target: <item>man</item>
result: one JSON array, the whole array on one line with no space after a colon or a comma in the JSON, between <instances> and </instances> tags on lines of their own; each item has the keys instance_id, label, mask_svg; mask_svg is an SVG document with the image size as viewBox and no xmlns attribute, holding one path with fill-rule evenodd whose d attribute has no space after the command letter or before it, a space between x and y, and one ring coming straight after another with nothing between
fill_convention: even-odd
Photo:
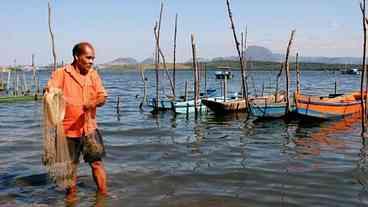
<instances>
[{"instance_id":1,"label":"man","mask_svg":"<svg viewBox=\"0 0 368 207\"><path fill-rule=\"evenodd\" d=\"M107 95L106 91L98 74L93 68L95 56L95 51L92 45L86 42L82 42L75 45L72 51L74 59L72 63L56 70L48 82L47 87L49 89L53 87L63 90L64 98L66 103L65 114L63 121L64 132L67 138L68 148L76 168L78 167L80 155L83 154L84 161L88 163L91 167L94 180L96 184L99 194L107 195L106 177L106 173L102 162L102 158L105 153L101 136L97 129L96 118L96 108L104 105ZM73 185L67 191L67 198L76 198L77 186L77 177L75 173L73 180ZM89 143L96 144L102 148L102 153L96 153L90 150Z\"/></svg>"}]
</instances>

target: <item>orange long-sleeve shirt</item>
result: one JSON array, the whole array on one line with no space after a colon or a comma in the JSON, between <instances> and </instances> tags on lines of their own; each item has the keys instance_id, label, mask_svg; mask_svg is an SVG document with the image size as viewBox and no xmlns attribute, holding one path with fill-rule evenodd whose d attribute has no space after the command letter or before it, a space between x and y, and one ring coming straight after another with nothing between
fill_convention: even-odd
<instances>
[{"instance_id":1,"label":"orange long-sleeve shirt","mask_svg":"<svg viewBox=\"0 0 368 207\"><path fill-rule=\"evenodd\" d=\"M63 92L66 103L66 111L63 123L65 133L67 137L76 138L94 131L97 127L96 118L96 108L88 111L83 111L83 105L86 104L100 96L107 96L107 93L96 70L90 69L86 75L82 75L75 69L73 65L67 65L54 71L47 85L48 88L55 87L60 88Z\"/></svg>"}]
</instances>

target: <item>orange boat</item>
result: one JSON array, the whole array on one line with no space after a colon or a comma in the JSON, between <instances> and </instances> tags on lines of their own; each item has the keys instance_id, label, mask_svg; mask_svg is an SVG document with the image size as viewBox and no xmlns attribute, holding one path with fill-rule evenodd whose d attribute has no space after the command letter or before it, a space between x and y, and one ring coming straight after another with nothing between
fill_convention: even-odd
<instances>
[{"instance_id":1,"label":"orange boat","mask_svg":"<svg viewBox=\"0 0 368 207\"><path fill-rule=\"evenodd\" d=\"M304 95L297 93L295 93L296 110L298 114L304 115L306 116L325 119L342 118L346 116L361 112L361 96L360 92L354 92L347 94L331 94L328 96L318 96Z\"/></svg>"}]
</instances>

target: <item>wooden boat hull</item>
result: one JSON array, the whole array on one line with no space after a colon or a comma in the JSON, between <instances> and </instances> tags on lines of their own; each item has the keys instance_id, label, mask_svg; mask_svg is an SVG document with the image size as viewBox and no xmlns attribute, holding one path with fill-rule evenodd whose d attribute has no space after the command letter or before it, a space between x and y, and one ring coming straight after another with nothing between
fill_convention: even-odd
<instances>
[{"instance_id":1,"label":"wooden boat hull","mask_svg":"<svg viewBox=\"0 0 368 207\"><path fill-rule=\"evenodd\" d=\"M242 112L246 111L247 105L246 107L245 99L234 99L226 100L226 102L224 102L223 98L215 98L211 99L202 99L202 103L210 109L216 113L220 113L220 114L232 112Z\"/></svg>"},{"instance_id":2,"label":"wooden boat hull","mask_svg":"<svg viewBox=\"0 0 368 207\"><path fill-rule=\"evenodd\" d=\"M284 116L286 111L287 104L285 96L286 95L284 92L280 92L277 97L277 100L275 96L275 95L262 96L258 97L251 98L250 103L250 109L253 116L263 118L279 118ZM293 110L292 106L290 110Z\"/></svg>"},{"instance_id":3,"label":"wooden boat hull","mask_svg":"<svg viewBox=\"0 0 368 207\"><path fill-rule=\"evenodd\" d=\"M252 115L256 117L267 118L279 118L284 116L285 115L286 107L287 106L286 102L279 103L265 104L259 104L250 102L251 111Z\"/></svg>"},{"instance_id":4,"label":"wooden boat hull","mask_svg":"<svg viewBox=\"0 0 368 207\"><path fill-rule=\"evenodd\" d=\"M295 95L296 107L296 112L299 114L311 117L326 119L342 118L342 117L351 115L357 113L361 112L361 104L360 93L351 93L353 94L342 95L335 97L326 97L312 96L297 94Z\"/></svg>"}]
</instances>

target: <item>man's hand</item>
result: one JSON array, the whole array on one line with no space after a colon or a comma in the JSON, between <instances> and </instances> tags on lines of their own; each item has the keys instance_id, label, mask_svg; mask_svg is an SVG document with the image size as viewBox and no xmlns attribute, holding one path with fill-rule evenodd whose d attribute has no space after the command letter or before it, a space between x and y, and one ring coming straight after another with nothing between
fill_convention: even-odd
<instances>
[{"instance_id":1,"label":"man's hand","mask_svg":"<svg viewBox=\"0 0 368 207\"><path fill-rule=\"evenodd\" d=\"M96 103L95 105L94 101L91 102L83 105L83 109L84 111L88 111L92 110L96 108Z\"/></svg>"},{"instance_id":2,"label":"man's hand","mask_svg":"<svg viewBox=\"0 0 368 207\"><path fill-rule=\"evenodd\" d=\"M106 101L106 97L104 96L98 96L97 98L92 100L88 103L83 105L83 110L85 111L87 111L92 110L97 108L95 107L99 107L103 105L104 105L105 101Z\"/></svg>"}]
</instances>

